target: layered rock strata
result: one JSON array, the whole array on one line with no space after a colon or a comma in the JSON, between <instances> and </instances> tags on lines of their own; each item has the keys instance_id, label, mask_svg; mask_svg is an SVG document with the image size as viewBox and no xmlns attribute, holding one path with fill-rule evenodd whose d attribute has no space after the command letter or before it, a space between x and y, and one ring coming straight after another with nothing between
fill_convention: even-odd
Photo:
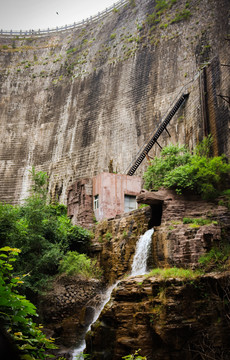
<instances>
[{"instance_id":1,"label":"layered rock strata","mask_svg":"<svg viewBox=\"0 0 230 360\"><path fill-rule=\"evenodd\" d=\"M147 207L121 216L117 216L115 219L105 220L99 223L95 227L95 237L91 248L92 256L96 256L100 265L104 270L104 275L106 282L111 284L115 283L117 279L120 279L131 271L131 267L135 251L136 243L139 237L149 228L149 224L151 220L151 209Z\"/></svg>"},{"instance_id":2,"label":"layered rock strata","mask_svg":"<svg viewBox=\"0 0 230 360\"><path fill-rule=\"evenodd\" d=\"M162 208L162 216L160 226L156 226L153 238L152 256L154 267L172 266L193 267L197 267L199 257L211 250L212 246L218 246L221 240L227 240L230 235L230 214L227 207L218 204L218 201L213 202L209 202L202 200L198 197L177 195L172 191L165 191L163 190L156 193L164 197L164 202ZM152 205L153 214L158 208Z\"/></svg>"},{"instance_id":3,"label":"layered rock strata","mask_svg":"<svg viewBox=\"0 0 230 360\"><path fill-rule=\"evenodd\" d=\"M102 283L98 280L93 279L89 280L75 276L71 277L59 276L52 285L52 290L48 291L40 300L39 310L39 314L45 326L45 330L49 336L50 335L56 339L56 343L61 346L61 352L64 348L67 353L75 347L78 342L84 339L85 332L94 317L95 309L102 301L105 288Z\"/></svg>"},{"instance_id":4,"label":"layered rock strata","mask_svg":"<svg viewBox=\"0 0 230 360\"><path fill-rule=\"evenodd\" d=\"M136 350L141 349L140 354L150 360L160 360L223 359L227 360L230 356L229 338L230 334L229 304L230 288L230 272L223 274L212 274L192 280L174 279L161 280L154 277L147 278L143 277L129 278L120 282L112 294L112 298L106 306L98 320L93 326L86 339L87 345L85 352L89 354L92 360L120 360L124 355L133 354Z\"/></svg>"},{"instance_id":5,"label":"layered rock strata","mask_svg":"<svg viewBox=\"0 0 230 360\"><path fill-rule=\"evenodd\" d=\"M198 266L198 261L200 256L206 253L214 246L219 244L222 239L228 239L230 232L230 215L227 207L218 204L218 202L209 202L202 200L198 197L190 196L181 196L172 191L161 190L156 193L151 193L151 205L114 219L104 221L95 226L95 236L92 247L92 256L96 256L100 265L106 270L105 276L107 282L112 283L121 278L126 274L130 273L134 253L137 240L149 228L154 227L154 233L152 237L152 241L151 254L149 254L148 264L150 268L156 267L173 266L178 266L194 268ZM205 225L201 225L192 223L195 219L203 220ZM190 219L192 222L185 224L183 223L185 218ZM137 197L138 202L141 197Z\"/></svg>"}]
</instances>

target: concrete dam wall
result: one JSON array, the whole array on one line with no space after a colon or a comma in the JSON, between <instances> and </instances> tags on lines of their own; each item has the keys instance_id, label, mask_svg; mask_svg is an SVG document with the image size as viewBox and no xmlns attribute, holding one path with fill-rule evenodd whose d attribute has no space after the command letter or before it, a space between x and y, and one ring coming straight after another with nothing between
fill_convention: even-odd
<instances>
[{"instance_id":1,"label":"concrete dam wall","mask_svg":"<svg viewBox=\"0 0 230 360\"><path fill-rule=\"evenodd\" d=\"M188 145L190 149L205 136L211 133L214 139L213 155L224 153L230 157L229 128L230 110L229 106L230 92L230 32L227 15L230 9L229 0L189 0L165 1L128 1L122 8L113 10L105 17L97 22L88 22L85 26L44 36L19 37L0 36L0 175L0 200L16 204L27 196L30 183L30 170L32 166L49 174L49 191L52 199L66 203L67 188L77 179L93 176L108 169L112 159L114 172L126 173L141 146L147 142L161 121L182 93L189 93L189 98L172 119L167 128L171 137L164 131L159 140L161 147L173 141ZM142 175L147 166L147 160L143 162L134 175ZM150 153L151 157L159 153L160 148L155 144Z\"/></svg>"}]
</instances>

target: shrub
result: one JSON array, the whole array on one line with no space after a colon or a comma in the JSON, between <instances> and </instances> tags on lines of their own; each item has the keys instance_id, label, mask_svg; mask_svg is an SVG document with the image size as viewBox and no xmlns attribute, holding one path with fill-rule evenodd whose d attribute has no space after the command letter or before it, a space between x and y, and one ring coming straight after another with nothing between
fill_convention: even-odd
<instances>
[{"instance_id":1,"label":"shrub","mask_svg":"<svg viewBox=\"0 0 230 360\"><path fill-rule=\"evenodd\" d=\"M5 247L0 249L0 323L10 336L11 335L15 343L19 350L20 358L29 360L44 359L50 357L46 352L47 349L56 348L53 343L53 339L47 339L41 330L42 326L38 326L33 322L32 317L37 316L36 308L32 303L19 293L18 286L23 282L25 275L21 276L13 276L13 268L12 263L16 261L20 250L15 248Z\"/></svg>"},{"instance_id":2,"label":"shrub","mask_svg":"<svg viewBox=\"0 0 230 360\"><path fill-rule=\"evenodd\" d=\"M97 267L96 264L96 260L92 260L89 258L84 254L79 254L79 253L75 251L73 252L68 252L61 261L60 263L59 270L60 273L65 273L70 276L75 275L81 275L87 278L101 278L102 274L102 270Z\"/></svg>"},{"instance_id":3,"label":"shrub","mask_svg":"<svg viewBox=\"0 0 230 360\"><path fill-rule=\"evenodd\" d=\"M30 273L30 276L25 279L23 286L33 292L39 292L58 271L59 262L67 251L87 252L89 247L92 235L89 231L78 226L73 226L70 220L67 216L67 211L66 206L58 204L47 204L47 175L41 172L37 173L32 169L33 184L31 196L26 200L22 206L15 207L10 205L0 203L0 246L9 246L21 249L21 255L16 264L16 270L19 274Z\"/></svg>"},{"instance_id":4,"label":"shrub","mask_svg":"<svg viewBox=\"0 0 230 360\"><path fill-rule=\"evenodd\" d=\"M210 150L210 138L205 140L195 148L194 154L190 154L188 150L184 146L174 145L170 145L162 149L160 156L153 159L149 167L144 175L145 184L145 188L149 190L157 190L161 187L172 189L175 189L178 194L187 191L200 195L205 199L211 199L216 197L227 184L230 171L230 165L224 155L216 157L208 157Z\"/></svg>"},{"instance_id":5,"label":"shrub","mask_svg":"<svg viewBox=\"0 0 230 360\"><path fill-rule=\"evenodd\" d=\"M135 0L129 0L129 3L131 7L135 7L136 5L136 4Z\"/></svg>"},{"instance_id":6,"label":"shrub","mask_svg":"<svg viewBox=\"0 0 230 360\"><path fill-rule=\"evenodd\" d=\"M184 10L179 11L176 15L174 19L172 19L171 23L174 23L179 22L183 20L187 20L191 15L191 14L190 10L186 9L182 9Z\"/></svg>"},{"instance_id":7,"label":"shrub","mask_svg":"<svg viewBox=\"0 0 230 360\"><path fill-rule=\"evenodd\" d=\"M165 177L169 173L174 169L178 167L187 164L191 156L191 155L188 151L185 146L175 145L172 144L162 149L160 157L156 157L152 160L150 165L144 175L145 184L145 188L149 190L157 190L163 185Z\"/></svg>"}]
</instances>

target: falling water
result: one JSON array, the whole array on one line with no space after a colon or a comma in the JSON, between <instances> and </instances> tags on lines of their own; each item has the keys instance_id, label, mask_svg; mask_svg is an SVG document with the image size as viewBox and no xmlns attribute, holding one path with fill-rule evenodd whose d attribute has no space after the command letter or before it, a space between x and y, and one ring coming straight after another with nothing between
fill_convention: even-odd
<instances>
[{"instance_id":1,"label":"falling water","mask_svg":"<svg viewBox=\"0 0 230 360\"><path fill-rule=\"evenodd\" d=\"M95 312L92 323L91 323L86 331L86 334L90 329L92 324L97 321L98 318L101 312L106 304L110 299L111 294L114 288L115 288L119 281L117 281L117 282L108 288L105 293L102 299L102 303L97 307L95 308ZM83 360L84 358L82 354L86 346L86 343L84 339L79 346L73 351L72 355L72 359L75 360L75 359L79 360Z\"/></svg>"},{"instance_id":2,"label":"falling water","mask_svg":"<svg viewBox=\"0 0 230 360\"><path fill-rule=\"evenodd\" d=\"M144 275L147 270L147 263L148 255L151 244L151 240L154 229L151 229L146 231L144 235L140 236L140 237L137 243L136 250L134 257L133 263L132 265L131 276L136 275ZM105 305L109 300L112 292L119 282L118 280L115 284L108 288L104 296L102 303L95 310L95 314L92 322L89 326L86 332L90 330L91 326L98 318ZM86 345L85 340L73 351L72 356L73 360L77 359L79 360L83 360L84 358L82 354Z\"/></svg>"},{"instance_id":3,"label":"falling water","mask_svg":"<svg viewBox=\"0 0 230 360\"><path fill-rule=\"evenodd\" d=\"M151 244L151 240L154 229L151 229L146 231L144 235L140 236L140 237L137 243L136 250L132 266L131 275L142 275L146 274L147 268L147 263L148 255Z\"/></svg>"}]
</instances>

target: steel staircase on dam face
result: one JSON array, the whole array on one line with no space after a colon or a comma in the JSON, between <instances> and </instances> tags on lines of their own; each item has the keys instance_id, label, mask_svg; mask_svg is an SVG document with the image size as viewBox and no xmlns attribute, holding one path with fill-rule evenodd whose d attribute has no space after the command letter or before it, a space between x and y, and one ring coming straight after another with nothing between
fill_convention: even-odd
<instances>
[{"instance_id":1,"label":"steel staircase on dam face","mask_svg":"<svg viewBox=\"0 0 230 360\"><path fill-rule=\"evenodd\" d=\"M168 114L155 133L150 140L141 153L137 158L127 173L127 175L132 176L140 165L146 156L158 139L164 130L168 131L167 130L166 128L169 123L178 110L186 100L188 98L189 94L183 94L177 101Z\"/></svg>"}]
</instances>

